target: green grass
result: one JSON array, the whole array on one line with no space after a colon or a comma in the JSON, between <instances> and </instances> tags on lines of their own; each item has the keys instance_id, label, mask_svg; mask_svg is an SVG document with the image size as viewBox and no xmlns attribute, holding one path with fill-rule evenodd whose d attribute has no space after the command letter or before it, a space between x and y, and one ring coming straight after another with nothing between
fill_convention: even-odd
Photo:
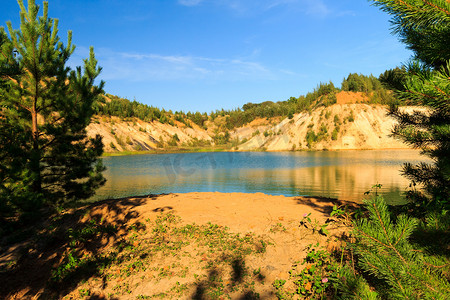
<instances>
[{"instance_id":1,"label":"green grass","mask_svg":"<svg viewBox=\"0 0 450 300\"><path fill-rule=\"evenodd\" d=\"M51 281L56 290L59 285L64 286L82 278L86 278L77 287L78 295L87 296L89 292L89 282L103 282L110 287L106 292L116 297L128 295L138 285L152 283L155 287L162 281L171 280L175 282L169 289L150 295L139 295L137 299L170 298L176 299L188 296L186 293L194 291L199 298L218 299L232 295L242 295L254 291L255 280L262 280L260 269L251 270L246 265L246 257L264 254L269 243L263 238L250 233L244 234L233 233L226 227L210 223L202 225L192 224L183 224L179 217L169 212L159 214L155 220L148 219L144 222L128 227L126 236L121 238L112 248L95 253L86 253L89 245L104 237L116 233L115 229L96 221L85 222L79 229L67 229L68 247L59 264L53 268ZM143 279L136 283L136 278Z\"/></svg>"}]
</instances>

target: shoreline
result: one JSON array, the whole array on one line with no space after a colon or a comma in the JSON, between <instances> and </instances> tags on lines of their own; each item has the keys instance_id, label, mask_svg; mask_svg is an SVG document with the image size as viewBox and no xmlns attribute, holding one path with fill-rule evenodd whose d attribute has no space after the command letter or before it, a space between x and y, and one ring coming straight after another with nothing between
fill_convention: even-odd
<instances>
[{"instance_id":1,"label":"shoreline","mask_svg":"<svg viewBox=\"0 0 450 300\"><path fill-rule=\"evenodd\" d=\"M100 157L133 156L131 155L166 154L173 154L196 153L205 153L226 152L230 153L261 152L273 153L290 152L294 153L297 152L340 152L363 151L419 151L421 150L410 148L372 148L350 149L323 149L319 150L315 149L307 150L309 149L295 150L239 150L216 148L200 148L198 149L175 149L161 150L135 151L126 151L108 152L104 152Z\"/></svg>"},{"instance_id":2,"label":"shoreline","mask_svg":"<svg viewBox=\"0 0 450 300\"><path fill-rule=\"evenodd\" d=\"M158 213L166 213L170 211L179 216L184 220L194 220L199 223L211 222L226 226L238 232L245 232L252 228L262 233L268 225L255 225L269 223L275 220L282 220L290 222L298 222L305 213L310 213L312 217L325 222L335 205L339 207L347 206L350 210L360 207L360 203L334 198L315 196L294 196L272 195L259 192L255 193L248 193L236 192L232 193L212 192L189 192L187 193L149 194L150 195L123 197L116 199L107 199L85 204L76 209L86 208L93 214L105 214L108 207L127 206L127 211L140 216L139 219L153 218Z\"/></svg>"}]
</instances>

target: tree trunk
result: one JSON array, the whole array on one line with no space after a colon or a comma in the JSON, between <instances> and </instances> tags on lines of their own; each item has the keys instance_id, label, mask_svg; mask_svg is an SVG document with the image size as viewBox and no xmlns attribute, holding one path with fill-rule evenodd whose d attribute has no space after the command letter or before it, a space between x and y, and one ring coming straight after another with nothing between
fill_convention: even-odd
<instances>
[{"instance_id":1,"label":"tree trunk","mask_svg":"<svg viewBox=\"0 0 450 300\"><path fill-rule=\"evenodd\" d=\"M38 141L39 137L38 124L37 117L38 117L36 109L36 105L33 105L33 108L31 112L32 118L32 131L33 147L31 156L30 161L30 168L32 172L32 190L39 195L42 191L42 183L40 165L41 156Z\"/></svg>"}]
</instances>

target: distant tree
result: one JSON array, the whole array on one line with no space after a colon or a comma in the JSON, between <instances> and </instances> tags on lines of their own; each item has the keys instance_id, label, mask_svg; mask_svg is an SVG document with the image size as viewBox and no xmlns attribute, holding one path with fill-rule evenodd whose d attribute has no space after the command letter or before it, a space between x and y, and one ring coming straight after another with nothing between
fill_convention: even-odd
<instances>
[{"instance_id":1,"label":"distant tree","mask_svg":"<svg viewBox=\"0 0 450 300\"><path fill-rule=\"evenodd\" d=\"M344 79L341 85L341 89L345 91L362 92L368 93L372 91L374 89L373 86L373 81L377 79L372 76L368 77L361 74L352 73L351 72L346 79Z\"/></svg>"},{"instance_id":2,"label":"distant tree","mask_svg":"<svg viewBox=\"0 0 450 300\"><path fill-rule=\"evenodd\" d=\"M336 89L333 83L331 81L328 83L320 83L315 90L315 94L316 93L318 97L325 95L327 95L336 91Z\"/></svg>"},{"instance_id":3,"label":"distant tree","mask_svg":"<svg viewBox=\"0 0 450 300\"><path fill-rule=\"evenodd\" d=\"M102 93L103 81L97 86L93 83L101 70L97 65L92 47L89 58L84 60L84 67L72 70L65 65L75 48L71 42L72 34L69 30L67 45L62 44L58 36L58 19L48 18L48 2L43 2L43 15L38 17L39 7L34 0L29 0L27 7L19 0L21 24L19 30L13 30L11 22L7 22L8 34L0 27L0 161L0 204L4 212L32 212L42 204L57 205L64 202L87 198L94 194L95 189L105 182L102 173L104 169L98 157L103 153L102 137L87 138L86 127L90 122L95 108L96 99Z\"/></svg>"}]
</instances>

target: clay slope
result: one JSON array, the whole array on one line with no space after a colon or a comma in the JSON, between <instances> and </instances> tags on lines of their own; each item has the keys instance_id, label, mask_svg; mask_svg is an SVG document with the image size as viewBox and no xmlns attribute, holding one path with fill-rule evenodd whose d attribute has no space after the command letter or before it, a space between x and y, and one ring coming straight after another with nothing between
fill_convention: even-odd
<instances>
[{"instance_id":1,"label":"clay slope","mask_svg":"<svg viewBox=\"0 0 450 300\"><path fill-rule=\"evenodd\" d=\"M389 136L396 120L391 117L387 116L387 108L379 105L357 104L337 104L327 107L321 107L309 113L307 112L295 115L291 120L285 119L275 125L265 125L253 127L253 133L247 128L241 128L236 131L236 136L249 139L245 143L239 146L239 150L250 150L263 149L269 151L274 151L308 149L318 150L371 149L395 149L408 148L408 146ZM404 108L411 111L411 108Z\"/></svg>"},{"instance_id":2,"label":"clay slope","mask_svg":"<svg viewBox=\"0 0 450 300\"><path fill-rule=\"evenodd\" d=\"M136 118L131 121L124 121L117 117L104 117L100 116L95 118L93 122L88 126L87 130L89 136L94 136L99 133L103 138L103 142L105 146L105 152L136 151L145 151L159 149L167 147L167 143L173 140L176 134L177 140L175 141L179 144L192 142L196 140L199 141L210 141L211 137L202 129L193 123L191 128L179 122L175 121L173 126L168 124L163 124L157 121L149 122L145 122Z\"/></svg>"},{"instance_id":3,"label":"clay slope","mask_svg":"<svg viewBox=\"0 0 450 300\"><path fill-rule=\"evenodd\" d=\"M230 131L230 140L235 141L233 147L229 144L230 150L245 151L263 150L268 151L315 150L374 149L395 149L408 148L408 146L390 136L392 128L396 122L392 117L387 116L387 108L380 105L352 103L354 104L337 104L327 107L320 107L312 111L297 114L291 119L286 118L258 119L244 126ZM129 121L123 121L116 117L97 117L88 128L89 135L99 134L103 136L106 152L151 150L158 149L207 145L214 145L214 136L221 133L223 127L215 121L208 121L206 129L191 123L191 128L180 122L174 121L174 125L162 124L157 121L146 122L136 119ZM413 111L414 107L404 107L405 110Z\"/></svg>"}]
</instances>

